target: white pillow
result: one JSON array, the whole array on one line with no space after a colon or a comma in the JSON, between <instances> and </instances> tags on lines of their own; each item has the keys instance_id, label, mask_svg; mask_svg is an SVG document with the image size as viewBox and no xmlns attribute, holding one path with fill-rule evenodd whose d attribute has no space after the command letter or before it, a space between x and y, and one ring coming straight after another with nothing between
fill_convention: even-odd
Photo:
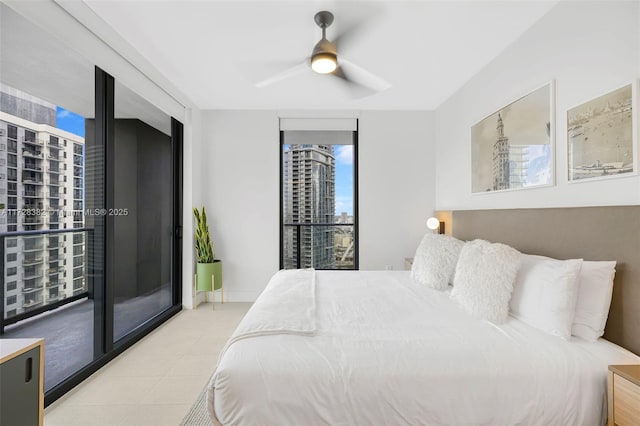
<instances>
[{"instance_id":1,"label":"white pillow","mask_svg":"<svg viewBox=\"0 0 640 426\"><path fill-rule=\"evenodd\" d=\"M551 334L567 340L570 336L575 311L578 289L578 278L583 261L582 259L558 260L542 256L528 255L523 255L520 269L518 273L510 305L512 315L524 322Z\"/></svg>"},{"instance_id":2,"label":"white pillow","mask_svg":"<svg viewBox=\"0 0 640 426\"><path fill-rule=\"evenodd\" d=\"M509 303L521 256L518 251L504 244L492 243L482 240L474 240L465 244L461 251L456 269L453 289L451 295L466 311L475 316L498 324L504 322L508 315Z\"/></svg>"},{"instance_id":3,"label":"white pillow","mask_svg":"<svg viewBox=\"0 0 640 426\"><path fill-rule=\"evenodd\" d=\"M604 334L604 329L608 316L612 295L616 261L584 261L579 276L578 294L571 334L589 341L595 341Z\"/></svg>"},{"instance_id":4,"label":"white pillow","mask_svg":"<svg viewBox=\"0 0 640 426\"><path fill-rule=\"evenodd\" d=\"M444 290L452 280L458 257L463 246L464 242L453 237L439 234L427 233L423 238L415 253L411 271L411 276L415 281L435 289Z\"/></svg>"}]
</instances>

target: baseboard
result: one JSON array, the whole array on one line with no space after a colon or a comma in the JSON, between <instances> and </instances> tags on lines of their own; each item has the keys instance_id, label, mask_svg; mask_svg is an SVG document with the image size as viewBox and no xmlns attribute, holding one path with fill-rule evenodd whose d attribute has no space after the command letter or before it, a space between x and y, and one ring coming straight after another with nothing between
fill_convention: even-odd
<instances>
[{"instance_id":1,"label":"baseboard","mask_svg":"<svg viewBox=\"0 0 640 426\"><path fill-rule=\"evenodd\" d=\"M224 290L224 302L254 302L260 294L260 292L248 291L228 291ZM211 292L198 292L197 297L197 303L198 305L212 300L212 296ZM221 291L216 289L215 296L215 302L220 304L221 298ZM184 308L188 309L192 309L191 303L183 303Z\"/></svg>"}]
</instances>

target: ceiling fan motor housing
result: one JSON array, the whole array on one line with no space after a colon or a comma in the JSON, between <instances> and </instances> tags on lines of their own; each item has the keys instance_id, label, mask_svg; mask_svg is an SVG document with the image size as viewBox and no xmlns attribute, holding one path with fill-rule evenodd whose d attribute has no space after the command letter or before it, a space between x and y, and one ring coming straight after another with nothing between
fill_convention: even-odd
<instances>
[{"instance_id":1,"label":"ceiling fan motor housing","mask_svg":"<svg viewBox=\"0 0 640 426\"><path fill-rule=\"evenodd\" d=\"M326 28L332 24L334 17L332 13L327 11L320 11L315 15L314 19L316 23L322 30L322 38L314 47L311 57L311 65L313 70L320 73L326 73L334 71L337 65L337 50L335 44L329 41L326 37Z\"/></svg>"},{"instance_id":2,"label":"ceiling fan motor housing","mask_svg":"<svg viewBox=\"0 0 640 426\"><path fill-rule=\"evenodd\" d=\"M337 53L335 45L329 41L325 38L323 38L315 45L312 54L312 59L318 55L325 55L332 56L334 60L337 59Z\"/></svg>"}]
</instances>

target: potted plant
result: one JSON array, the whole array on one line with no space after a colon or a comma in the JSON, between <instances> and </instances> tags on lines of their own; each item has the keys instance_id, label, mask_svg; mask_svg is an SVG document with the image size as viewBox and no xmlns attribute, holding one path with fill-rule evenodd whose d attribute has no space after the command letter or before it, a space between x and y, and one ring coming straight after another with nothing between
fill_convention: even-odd
<instances>
[{"instance_id":1,"label":"potted plant","mask_svg":"<svg viewBox=\"0 0 640 426\"><path fill-rule=\"evenodd\" d=\"M221 261L214 258L214 251L210 236L205 207L203 205L201 213L196 206L192 209L196 220L195 241L195 247L197 260L196 277L196 287L195 291L214 291L222 288L222 268Z\"/></svg>"}]
</instances>

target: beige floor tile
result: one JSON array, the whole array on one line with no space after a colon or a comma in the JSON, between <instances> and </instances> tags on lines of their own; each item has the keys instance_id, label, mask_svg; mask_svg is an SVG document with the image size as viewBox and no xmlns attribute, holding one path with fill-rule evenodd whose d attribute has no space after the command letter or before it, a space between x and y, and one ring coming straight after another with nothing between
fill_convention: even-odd
<instances>
[{"instance_id":1,"label":"beige floor tile","mask_svg":"<svg viewBox=\"0 0 640 426\"><path fill-rule=\"evenodd\" d=\"M251 307L251 303L216 303L216 309L211 311L211 304L203 304L196 310L183 311L115 359L45 410L45 426L143 425L178 425L208 381L217 361L217 356L246 312Z\"/></svg>"},{"instance_id":2,"label":"beige floor tile","mask_svg":"<svg viewBox=\"0 0 640 426\"><path fill-rule=\"evenodd\" d=\"M58 407L54 410L45 410L44 426L80 426L119 425L127 420L122 409L116 405L90 405L72 406L68 405L66 406Z\"/></svg>"},{"instance_id":3,"label":"beige floor tile","mask_svg":"<svg viewBox=\"0 0 640 426\"><path fill-rule=\"evenodd\" d=\"M202 376L180 377L163 377L160 381L149 393L145 395L141 403L146 404L192 404L200 393L207 383L211 375L200 375Z\"/></svg>"},{"instance_id":4,"label":"beige floor tile","mask_svg":"<svg viewBox=\"0 0 640 426\"><path fill-rule=\"evenodd\" d=\"M213 373L217 360L214 356L208 355L184 355L173 363L166 375L169 377L184 377L205 375L209 376Z\"/></svg>"},{"instance_id":5,"label":"beige floor tile","mask_svg":"<svg viewBox=\"0 0 640 426\"><path fill-rule=\"evenodd\" d=\"M162 405L152 404L147 405L129 406L124 406L122 414L125 420L121 422L121 426L178 426L190 408L192 404L166 404Z\"/></svg>"},{"instance_id":6,"label":"beige floor tile","mask_svg":"<svg viewBox=\"0 0 640 426\"><path fill-rule=\"evenodd\" d=\"M171 369L176 360L174 356L150 356L144 353L132 353L117 358L110 363L108 367L103 373L105 376L118 377L162 377Z\"/></svg>"},{"instance_id":7,"label":"beige floor tile","mask_svg":"<svg viewBox=\"0 0 640 426\"><path fill-rule=\"evenodd\" d=\"M97 378L83 385L81 389L70 397L65 403L69 405L82 405L137 404L142 402L146 396L155 386L162 379L158 377L110 377L105 375Z\"/></svg>"},{"instance_id":8,"label":"beige floor tile","mask_svg":"<svg viewBox=\"0 0 640 426\"><path fill-rule=\"evenodd\" d=\"M171 336L156 334L144 342L140 342L140 346L136 352L145 351L150 355L154 354L159 356L176 355L183 355L198 339L198 337L188 336L179 334Z\"/></svg>"}]
</instances>

